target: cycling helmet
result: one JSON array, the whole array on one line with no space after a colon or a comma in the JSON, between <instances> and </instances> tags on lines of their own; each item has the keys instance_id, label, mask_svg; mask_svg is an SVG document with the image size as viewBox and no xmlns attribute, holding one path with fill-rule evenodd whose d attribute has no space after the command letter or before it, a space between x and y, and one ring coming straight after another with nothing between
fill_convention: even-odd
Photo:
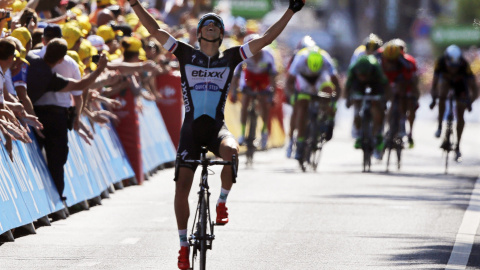
<instances>
[{"instance_id":1,"label":"cycling helmet","mask_svg":"<svg viewBox=\"0 0 480 270\"><path fill-rule=\"evenodd\" d=\"M461 49L456 45L449 45L445 51L445 56L446 62L448 66L455 66L459 64L460 64L460 60L462 55Z\"/></svg>"},{"instance_id":2,"label":"cycling helmet","mask_svg":"<svg viewBox=\"0 0 480 270\"><path fill-rule=\"evenodd\" d=\"M395 42L394 41L390 41L385 44L384 49L382 53L383 58L387 59L388 60L396 60L401 53L401 49L399 45Z\"/></svg>"},{"instance_id":3,"label":"cycling helmet","mask_svg":"<svg viewBox=\"0 0 480 270\"><path fill-rule=\"evenodd\" d=\"M407 51L407 46L405 42L401 39L397 38L398 39L394 39L393 42L394 42L400 47L401 51L401 53L406 53Z\"/></svg>"},{"instance_id":4,"label":"cycling helmet","mask_svg":"<svg viewBox=\"0 0 480 270\"><path fill-rule=\"evenodd\" d=\"M220 28L221 34L224 35L225 28L224 26L223 19L218 15L214 13L207 13L201 17L197 26L197 37L200 32L202 27L205 26L205 23L209 23L210 20L213 20L215 25ZM218 39L212 40L208 40L202 37L198 38L199 43L201 39L205 40L209 42L213 42L220 41L220 46L223 40L219 37Z\"/></svg>"},{"instance_id":5,"label":"cycling helmet","mask_svg":"<svg viewBox=\"0 0 480 270\"><path fill-rule=\"evenodd\" d=\"M307 64L309 69L312 73L316 73L317 72L322 68L323 64L323 57L321 54L319 49L314 49L316 50L312 50L308 53L307 60Z\"/></svg>"},{"instance_id":6,"label":"cycling helmet","mask_svg":"<svg viewBox=\"0 0 480 270\"><path fill-rule=\"evenodd\" d=\"M374 69L374 64L375 66L376 58L373 56L363 55L358 58L358 59L356 63L354 64L353 69L356 75L365 75L367 76L371 74Z\"/></svg>"},{"instance_id":7,"label":"cycling helmet","mask_svg":"<svg viewBox=\"0 0 480 270\"><path fill-rule=\"evenodd\" d=\"M306 48L315 46L316 44L316 43L312 38L311 36L307 35L306 34L298 43L296 49L299 50Z\"/></svg>"},{"instance_id":8,"label":"cycling helmet","mask_svg":"<svg viewBox=\"0 0 480 270\"><path fill-rule=\"evenodd\" d=\"M254 39L256 39L260 37L260 35L256 34L252 34L248 35L245 37L243 41L244 43L245 44L249 42Z\"/></svg>"},{"instance_id":9,"label":"cycling helmet","mask_svg":"<svg viewBox=\"0 0 480 270\"><path fill-rule=\"evenodd\" d=\"M372 33L369 36L364 39L363 43L366 48L366 51L369 52L373 52L375 51L383 45L383 41L376 35Z\"/></svg>"}]
</instances>

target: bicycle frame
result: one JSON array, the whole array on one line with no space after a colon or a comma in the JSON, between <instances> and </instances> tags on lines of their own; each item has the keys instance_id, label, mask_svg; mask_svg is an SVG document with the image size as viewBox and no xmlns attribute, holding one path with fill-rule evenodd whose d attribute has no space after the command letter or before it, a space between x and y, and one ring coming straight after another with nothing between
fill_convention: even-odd
<instances>
[{"instance_id":1,"label":"bicycle frame","mask_svg":"<svg viewBox=\"0 0 480 270\"><path fill-rule=\"evenodd\" d=\"M302 160L300 162L301 169L305 172L308 164L315 172L317 168L319 163L321 152L326 141L327 134L326 136L327 129L321 130L322 125L326 126L328 124L328 120L324 119L327 117L325 112L321 109L322 105L321 102L331 102L332 97L326 97L315 95L310 95L311 99L309 106L308 117L308 122L307 137L305 141L305 147Z\"/></svg>"},{"instance_id":2,"label":"bicycle frame","mask_svg":"<svg viewBox=\"0 0 480 270\"><path fill-rule=\"evenodd\" d=\"M371 112L371 105L372 101L378 101L383 98L380 96L371 94L371 88L367 87L364 95L356 95L352 96L352 100L362 100L362 105L360 111L361 121L362 143L363 157L363 172L371 172L371 157L373 153L374 143L372 138L373 134L373 122Z\"/></svg>"},{"instance_id":3,"label":"bicycle frame","mask_svg":"<svg viewBox=\"0 0 480 270\"><path fill-rule=\"evenodd\" d=\"M449 154L452 150L454 142L453 141L453 132L454 134L453 125L454 117L453 104L454 94L453 90L449 90L447 97L448 104L449 106L447 114L445 135L441 147L446 154L445 165L445 174L449 173L448 172L448 160Z\"/></svg>"},{"instance_id":4,"label":"bicycle frame","mask_svg":"<svg viewBox=\"0 0 480 270\"><path fill-rule=\"evenodd\" d=\"M269 96L273 94L268 91L263 91L259 92L250 90L247 90L243 93L253 99L250 102L247 114L247 122L249 123L248 134L247 138L245 140L247 148L246 156L247 158L247 165L253 164L253 156L255 151L257 147L255 142L256 140L256 135L258 119L257 107L258 103L258 96Z\"/></svg>"},{"instance_id":5,"label":"bicycle frame","mask_svg":"<svg viewBox=\"0 0 480 270\"><path fill-rule=\"evenodd\" d=\"M388 151L387 156L386 172L390 172L389 171L390 156L392 149L396 150L397 156L397 169L400 169L401 165L401 152L403 148L403 138L399 135L400 129L400 124L401 124L400 120L401 116L400 107L400 97L398 92L394 91L394 94L390 109L389 118L389 129L386 135L386 141L385 148Z\"/></svg>"},{"instance_id":6,"label":"bicycle frame","mask_svg":"<svg viewBox=\"0 0 480 270\"><path fill-rule=\"evenodd\" d=\"M181 156L178 152L175 167L175 182L178 178L180 164L184 164L201 165L202 169L199 187L201 188L198 193L199 197L198 201L190 237L189 238L189 244L193 247L192 256L192 270L197 257L197 252L200 251L200 270L206 270L206 252L208 249L212 250L212 243L215 238L214 231L214 226L223 224L216 224L211 221L209 202L210 193L209 191L208 178L209 166L216 165L231 165L232 169L232 182L236 184L237 170L236 154L232 156L232 162L228 161L212 160L207 157L207 148L203 146L199 160L182 160Z\"/></svg>"}]
</instances>

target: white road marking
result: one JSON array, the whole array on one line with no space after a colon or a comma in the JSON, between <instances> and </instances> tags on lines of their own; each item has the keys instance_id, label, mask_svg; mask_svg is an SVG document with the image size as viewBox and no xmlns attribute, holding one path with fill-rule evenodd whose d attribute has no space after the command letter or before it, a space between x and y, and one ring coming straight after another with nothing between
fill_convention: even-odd
<instances>
[{"instance_id":1,"label":"white road marking","mask_svg":"<svg viewBox=\"0 0 480 270\"><path fill-rule=\"evenodd\" d=\"M122 239L121 244L132 245L136 244L140 239L141 238L127 238L123 240Z\"/></svg>"},{"instance_id":2,"label":"white road marking","mask_svg":"<svg viewBox=\"0 0 480 270\"><path fill-rule=\"evenodd\" d=\"M463 219L456 237L456 240L449 260L445 269L447 270L462 269L466 269L473 245L480 221L480 176L476 181L474 188L472 192L470 200L469 205L464 215Z\"/></svg>"}]
</instances>

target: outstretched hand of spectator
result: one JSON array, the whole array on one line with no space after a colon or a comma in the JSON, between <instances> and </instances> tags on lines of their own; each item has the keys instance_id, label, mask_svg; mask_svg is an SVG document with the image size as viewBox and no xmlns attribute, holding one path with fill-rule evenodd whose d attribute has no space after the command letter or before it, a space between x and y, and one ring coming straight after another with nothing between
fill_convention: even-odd
<instances>
[{"instance_id":1,"label":"outstretched hand of spectator","mask_svg":"<svg viewBox=\"0 0 480 270\"><path fill-rule=\"evenodd\" d=\"M13 123L17 123L17 120L13 113L10 111L5 109L1 109L0 112L0 116L4 116L7 120Z\"/></svg>"},{"instance_id":2,"label":"outstretched hand of spectator","mask_svg":"<svg viewBox=\"0 0 480 270\"><path fill-rule=\"evenodd\" d=\"M110 121L110 120L105 116L100 113L98 112L100 111L94 111L96 112L92 112L91 119L93 121L101 125L103 125L111 122Z\"/></svg>"},{"instance_id":3,"label":"outstretched hand of spectator","mask_svg":"<svg viewBox=\"0 0 480 270\"><path fill-rule=\"evenodd\" d=\"M43 129L43 125L38 119L36 116L25 113L25 115L24 116L20 118L20 121L25 124L24 125L27 129L29 124L31 126L38 130L42 130Z\"/></svg>"},{"instance_id":4,"label":"outstretched hand of spectator","mask_svg":"<svg viewBox=\"0 0 480 270\"><path fill-rule=\"evenodd\" d=\"M101 110L97 112L99 114L105 117L107 117L114 121L116 123L118 123L119 119L118 116L109 111L105 110Z\"/></svg>"}]
</instances>

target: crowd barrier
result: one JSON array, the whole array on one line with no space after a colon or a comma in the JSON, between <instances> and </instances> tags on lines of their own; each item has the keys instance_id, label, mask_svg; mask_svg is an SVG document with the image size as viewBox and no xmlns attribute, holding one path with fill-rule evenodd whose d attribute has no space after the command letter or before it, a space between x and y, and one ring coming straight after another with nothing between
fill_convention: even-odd
<instances>
[{"instance_id":1,"label":"crowd barrier","mask_svg":"<svg viewBox=\"0 0 480 270\"><path fill-rule=\"evenodd\" d=\"M143 110L139 115L141 148L142 152L143 171L150 174L163 165L174 162L176 157L176 149L168 132L162 116L155 101L151 101L143 100Z\"/></svg>"},{"instance_id":2,"label":"crowd barrier","mask_svg":"<svg viewBox=\"0 0 480 270\"><path fill-rule=\"evenodd\" d=\"M31 225L35 221L42 219L48 219L48 215L65 209L48 170L43 154L39 148L34 135L30 133L33 143L25 144L17 141L13 141L13 162L10 158L4 144L4 137L0 146L0 241L5 241L5 236L11 235L10 230L19 227ZM112 124L103 125L93 124L94 139L89 144L84 141L76 131L69 131L69 150L68 159L65 165L65 187L63 195L67 197L66 206L70 207L99 197L106 192L114 190L110 188L123 180L133 178L135 174L128 157ZM175 161L176 152L155 102L143 100L143 112L138 114L138 133L140 134L142 167L147 172L156 171L161 165ZM89 119L83 118L84 122L89 123Z\"/></svg>"},{"instance_id":3,"label":"crowd barrier","mask_svg":"<svg viewBox=\"0 0 480 270\"><path fill-rule=\"evenodd\" d=\"M174 71L169 73L160 75L156 78L158 91L162 97L162 98L157 101L157 105L162 115L169 115L163 119L175 148L177 150L180 138L180 134L183 118L183 99L181 85L180 72Z\"/></svg>"}]
</instances>

